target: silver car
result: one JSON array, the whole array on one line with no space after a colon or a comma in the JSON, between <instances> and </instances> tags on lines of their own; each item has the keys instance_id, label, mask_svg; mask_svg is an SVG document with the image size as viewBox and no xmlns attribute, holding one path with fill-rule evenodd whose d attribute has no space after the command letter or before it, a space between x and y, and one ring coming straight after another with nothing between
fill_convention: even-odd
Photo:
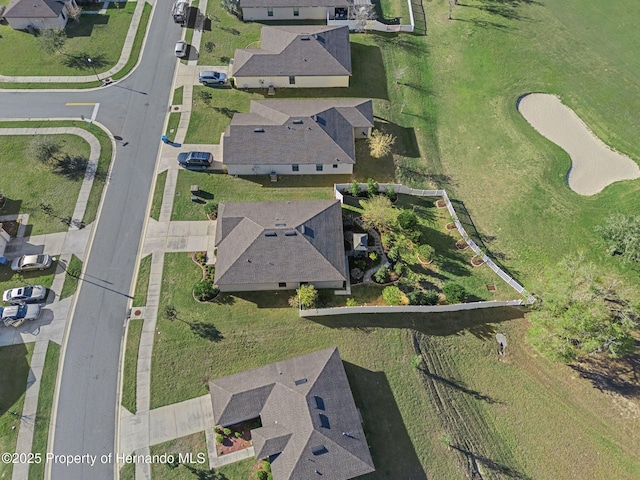
<instances>
[{"instance_id":1,"label":"silver car","mask_svg":"<svg viewBox=\"0 0 640 480\"><path fill-rule=\"evenodd\" d=\"M12 306L4 308L2 314L2 321L5 326L9 326L18 327L28 320L35 320L39 318L42 310L42 304L21 304L23 305Z\"/></svg>"},{"instance_id":2,"label":"silver car","mask_svg":"<svg viewBox=\"0 0 640 480\"><path fill-rule=\"evenodd\" d=\"M48 290L42 285L37 285L35 286L26 286L7 290L3 292L2 298L3 302L14 304L35 302L45 299Z\"/></svg>"},{"instance_id":3,"label":"silver car","mask_svg":"<svg viewBox=\"0 0 640 480\"><path fill-rule=\"evenodd\" d=\"M11 265L11 269L15 271L44 270L50 267L52 263L52 257L46 254L41 255L27 255L14 259Z\"/></svg>"},{"instance_id":4,"label":"silver car","mask_svg":"<svg viewBox=\"0 0 640 480\"><path fill-rule=\"evenodd\" d=\"M186 42L182 40L181 40L176 43L175 49L175 53L176 57L181 58L182 58L186 57L187 53L188 46Z\"/></svg>"}]
</instances>

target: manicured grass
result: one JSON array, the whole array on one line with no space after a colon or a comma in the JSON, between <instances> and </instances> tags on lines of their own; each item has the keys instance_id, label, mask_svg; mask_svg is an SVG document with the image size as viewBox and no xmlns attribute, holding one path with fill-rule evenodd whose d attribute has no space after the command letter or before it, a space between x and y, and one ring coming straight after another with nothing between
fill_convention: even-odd
<instances>
[{"instance_id":1,"label":"manicured grass","mask_svg":"<svg viewBox=\"0 0 640 480\"><path fill-rule=\"evenodd\" d=\"M52 406L58 367L60 351L60 346L52 341L48 343L45 363L40 384L37 409L35 421L33 442L31 451L34 453L40 453L44 459L47 449L48 437ZM32 464L29 469L29 480L41 480L44 476L45 462L38 464Z\"/></svg>"},{"instance_id":2,"label":"manicured grass","mask_svg":"<svg viewBox=\"0 0 640 480\"><path fill-rule=\"evenodd\" d=\"M45 127L73 127L82 128L86 130L97 138L100 144L100 156L96 173L88 200L84 216L82 220L85 224L89 224L95 220L112 158L112 144L110 139L106 133L100 128L95 125L89 125L85 122L77 121L18 121L16 122L0 122L0 128L17 128L32 127L36 128ZM0 211L0 214L5 214L7 207Z\"/></svg>"},{"instance_id":3,"label":"manicured grass","mask_svg":"<svg viewBox=\"0 0 640 480\"><path fill-rule=\"evenodd\" d=\"M183 101L183 97L184 87L182 86L175 89L173 94L172 105L182 105Z\"/></svg>"},{"instance_id":4,"label":"manicured grass","mask_svg":"<svg viewBox=\"0 0 640 480\"><path fill-rule=\"evenodd\" d=\"M178 176L174 205L172 213L172 220L207 220L204 210L204 204L191 201L190 186L195 184L199 185L201 196L205 201L213 201L217 202L234 201L254 202L259 201L309 200L324 199L332 199L332 191L333 181L344 180L344 176L280 176L277 182L271 182L267 176L235 177L222 173L206 173L181 170ZM154 202L158 199L154 196Z\"/></svg>"},{"instance_id":5,"label":"manicured grass","mask_svg":"<svg viewBox=\"0 0 640 480\"><path fill-rule=\"evenodd\" d=\"M14 453L16 449L17 436L21 425L21 418L24 401L30 362L34 343L0 347L0 362L3 366L0 370L0 452ZM13 467L11 463L0 462L0 478L11 478Z\"/></svg>"},{"instance_id":6,"label":"manicured grass","mask_svg":"<svg viewBox=\"0 0 640 480\"><path fill-rule=\"evenodd\" d=\"M133 307L145 306L146 305L150 271L152 255L148 255L141 259L137 277L133 303L132 302Z\"/></svg>"},{"instance_id":7,"label":"manicured grass","mask_svg":"<svg viewBox=\"0 0 640 480\"><path fill-rule=\"evenodd\" d=\"M132 413L136 413L137 408L136 406L137 364L139 345L143 324L143 320L130 320L127 332L123 373L122 388L122 405Z\"/></svg>"},{"instance_id":8,"label":"manicured grass","mask_svg":"<svg viewBox=\"0 0 640 480\"><path fill-rule=\"evenodd\" d=\"M400 23L406 25L410 24L410 19L409 8L407 0L380 0L380 2L375 4L377 8L378 15L377 19L384 22L384 19L392 19L400 16Z\"/></svg>"},{"instance_id":9,"label":"manicured grass","mask_svg":"<svg viewBox=\"0 0 640 480\"><path fill-rule=\"evenodd\" d=\"M129 464L124 464L120 470L120 479L123 480L135 480L135 464L131 463L127 463Z\"/></svg>"},{"instance_id":10,"label":"manicured grass","mask_svg":"<svg viewBox=\"0 0 640 480\"><path fill-rule=\"evenodd\" d=\"M253 467L257 460L253 458L249 458L244 460L237 462L215 469L215 470L221 477L230 480L239 480L250 479Z\"/></svg>"},{"instance_id":11,"label":"manicured grass","mask_svg":"<svg viewBox=\"0 0 640 480\"><path fill-rule=\"evenodd\" d=\"M172 112L169 114L169 118L166 131L165 133L167 137L168 137L170 141L174 141L177 131L181 116L181 112Z\"/></svg>"},{"instance_id":12,"label":"manicured grass","mask_svg":"<svg viewBox=\"0 0 640 480\"><path fill-rule=\"evenodd\" d=\"M35 76L68 75L94 75L93 69L86 59L91 58L99 74L112 68L118 62L136 3L128 1L124 9L108 9L106 15L81 15L79 24L70 20L66 28L67 40L62 49L63 54L48 55L41 50L38 39L29 33L14 30L8 26L1 26L4 49L4 58L0 70L1 75L31 75Z\"/></svg>"},{"instance_id":13,"label":"manicured grass","mask_svg":"<svg viewBox=\"0 0 640 480\"><path fill-rule=\"evenodd\" d=\"M162 204L163 195L166 182L167 174L166 170L158 174L156 181L152 203L150 217L158 221Z\"/></svg>"},{"instance_id":14,"label":"manicured grass","mask_svg":"<svg viewBox=\"0 0 640 480\"><path fill-rule=\"evenodd\" d=\"M155 463L151 465L152 478L155 480L190 480L196 478L207 478L213 474L209 471L207 449L205 437L204 433L202 432L180 438L154 446L150 448L152 455L159 455L166 454L174 456L175 464L169 464ZM192 463L185 462L178 464L179 458L179 454L185 455L192 454Z\"/></svg>"},{"instance_id":15,"label":"manicured grass","mask_svg":"<svg viewBox=\"0 0 640 480\"><path fill-rule=\"evenodd\" d=\"M79 279L78 276L72 275L68 272L76 272L80 273L82 268L82 262L79 258L74 255L73 254L67 266L67 271L64 282L62 290L60 293L60 300L68 297L74 294L76 290Z\"/></svg>"},{"instance_id":16,"label":"manicured grass","mask_svg":"<svg viewBox=\"0 0 640 480\"><path fill-rule=\"evenodd\" d=\"M234 16L228 13L224 10L219 2L208 2L206 14L210 15L211 20L210 29L205 30L202 35L200 56L197 62L201 65L227 65L230 59L234 57L236 48L245 48L251 43L259 40L261 25L258 23L249 22L245 23L240 21ZM214 42L214 47L212 53L207 53L204 47L207 42Z\"/></svg>"},{"instance_id":17,"label":"manicured grass","mask_svg":"<svg viewBox=\"0 0 640 480\"><path fill-rule=\"evenodd\" d=\"M220 137L231 121L233 114L240 112L248 112L250 101L254 99L262 99L262 95L251 94L233 89L215 88L200 86L193 86L193 103L190 121L185 143L207 143L216 144L220 143ZM202 95L211 94L211 100L203 100Z\"/></svg>"},{"instance_id":18,"label":"manicured grass","mask_svg":"<svg viewBox=\"0 0 640 480\"><path fill-rule=\"evenodd\" d=\"M142 46L152 11L152 6L145 2L142 15L134 41L129 59L122 69L111 77L115 80L120 79L130 72L137 63L140 55Z\"/></svg>"},{"instance_id":19,"label":"manicured grass","mask_svg":"<svg viewBox=\"0 0 640 480\"><path fill-rule=\"evenodd\" d=\"M29 154L30 144L34 141L33 137L22 135L2 136L3 147L0 151L0 178L11 179L11 182L3 182L2 188L8 200L0 215L29 214L30 235L67 231L68 227L61 219L72 217L83 176L73 179L54 173L53 168L41 162ZM88 143L80 137L73 135L48 135L60 148L59 156L66 155L88 159L90 150ZM50 214L44 213L40 204L47 204L51 206Z\"/></svg>"}]
</instances>

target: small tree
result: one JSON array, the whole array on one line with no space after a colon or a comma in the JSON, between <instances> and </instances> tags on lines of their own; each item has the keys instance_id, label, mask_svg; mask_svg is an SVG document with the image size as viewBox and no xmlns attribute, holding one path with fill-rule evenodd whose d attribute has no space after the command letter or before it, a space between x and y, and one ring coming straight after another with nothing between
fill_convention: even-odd
<instances>
[{"instance_id":1,"label":"small tree","mask_svg":"<svg viewBox=\"0 0 640 480\"><path fill-rule=\"evenodd\" d=\"M346 306L349 307L354 307L358 306L358 302L353 298L347 298L346 302Z\"/></svg>"},{"instance_id":2,"label":"small tree","mask_svg":"<svg viewBox=\"0 0 640 480\"><path fill-rule=\"evenodd\" d=\"M444 285L443 289L447 302L454 304L463 302L467 296L466 290L460 285L453 282L449 282Z\"/></svg>"},{"instance_id":3,"label":"small tree","mask_svg":"<svg viewBox=\"0 0 640 480\"><path fill-rule=\"evenodd\" d=\"M403 300L404 296L402 292L398 287L394 286L388 286L383 289L382 295L384 299L387 304L392 306L401 305Z\"/></svg>"},{"instance_id":4,"label":"small tree","mask_svg":"<svg viewBox=\"0 0 640 480\"><path fill-rule=\"evenodd\" d=\"M313 285L301 285L299 289L296 290L296 296L289 298L289 304L294 307L298 308L307 309L311 309L315 308L318 300L318 292Z\"/></svg>"},{"instance_id":5,"label":"small tree","mask_svg":"<svg viewBox=\"0 0 640 480\"><path fill-rule=\"evenodd\" d=\"M56 155L60 152L60 147L56 141L50 136L36 135L30 143L29 148L29 155L41 162L47 164L53 164L56 159Z\"/></svg>"},{"instance_id":6,"label":"small tree","mask_svg":"<svg viewBox=\"0 0 640 480\"><path fill-rule=\"evenodd\" d=\"M397 199L397 194L393 186L389 186L386 191L385 193L391 202L395 202Z\"/></svg>"},{"instance_id":7,"label":"small tree","mask_svg":"<svg viewBox=\"0 0 640 480\"><path fill-rule=\"evenodd\" d=\"M167 320L173 321L177 319L178 317L178 313L174 305L173 304L169 304L164 306L163 314L164 318L169 319Z\"/></svg>"},{"instance_id":8,"label":"small tree","mask_svg":"<svg viewBox=\"0 0 640 480\"><path fill-rule=\"evenodd\" d=\"M375 6L371 4L369 5L359 5L355 8L351 8L349 17L354 23L353 31L357 32L364 32L367 25L368 21L373 20L376 18Z\"/></svg>"},{"instance_id":9,"label":"small tree","mask_svg":"<svg viewBox=\"0 0 640 480\"><path fill-rule=\"evenodd\" d=\"M206 279L197 283L194 288L194 294L197 299L201 301L208 301L214 298L219 292L219 290L213 283L210 279Z\"/></svg>"},{"instance_id":10,"label":"small tree","mask_svg":"<svg viewBox=\"0 0 640 480\"><path fill-rule=\"evenodd\" d=\"M208 41L204 44L204 48L207 53L212 53L215 46L214 42L210 41Z\"/></svg>"},{"instance_id":11,"label":"small tree","mask_svg":"<svg viewBox=\"0 0 640 480\"><path fill-rule=\"evenodd\" d=\"M411 230L418 226L418 218L416 214L411 210L402 210L398 216L398 225L405 230Z\"/></svg>"},{"instance_id":12,"label":"small tree","mask_svg":"<svg viewBox=\"0 0 640 480\"><path fill-rule=\"evenodd\" d=\"M349 193L353 196L355 197L359 195L361 191L359 183L355 180L353 180L350 185L349 189Z\"/></svg>"},{"instance_id":13,"label":"small tree","mask_svg":"<svg viewBox=\"0 0 640 480\"><path fill-rule=\"evenodd\" d=\"M62 49L66 42L67 37L64 29L54 28L45 28L40 30L38 39L40 47L46 54L51 55L58 53L62 53Z\"/></svg>"},{"instance_id":14,"label":"small tree","mask_svg":"<svg viewBox=\"0 0 640 480\"><path fill-rule=\"evenodd\" d=\"M257 470L255 473L255 478L258 480L267 480L268 474L269 473L263 470Z\"/></svg>"},{"instance_id":15,"label":"small tree","mask_svg":"<svg viewBox=\"0 0 640 480\"><path fill-rule=\"evenodd\" d=\"M396 139L392 134L385 134L378 130L374 130L371 135L369 139L369 143L370 151L371 156L375 158L381 158L386 156L390 154Z\"/></svg>"},{"instance_id":16,"label":"small tree","mask_svg":"<svg viewBox=\"0 0 640 480\"><path fill-rule=\"evenodd\" d=\"M218 214L218 203L216 202L210 202L205 205L205 213L209 216L215 218L216 218Z\"/></svg>"},{"instance_id":17,"label":"small tree","mask_svg":"<svg viewBox=\"0 0 640 480\"><path fill-rule=\"evenodd\" d=\"M398 212L393 206L388 198L384 196L375 196L367 201L361 201L361 205L363 210L362 217L363 222L370 228L374 228L380 232L383 232L391 229L396 223Z\"/></svg>"},{"instance_id":18,"label":"small tree","mask_svg":"<svg viewBox=\"0 0 640 480\"><path fill-rule=\"evenodd\" d=\"M373 197L377 195L379 191L379 184L374 179L370 178L368 179L367 180L367 193L369 197Z\"/></svg>"},{"instance_id":19,"label":"small tree","mask_svg":"<svg viewBox=\"0 0 640 480\"><path fill-rule=\"evenodd\" d=\"M386 265L382 265L374 274L374 278L377 283L379 283L383 284L388 282L390 278L389 270L387 266Z\"/></svg>"},{"instance_id":20,"label":"small tree","mask_svg":"<svg viewBox=\"0 0 640 480\"><path fill-rule=\"evenodd\" d=\"M72 6L72 4L71 4L67 6L69 17L70 18L75 21L73 22L79 23L81 14L82 12L82 7L78 5Z\"/></svg>"}]
</instances>

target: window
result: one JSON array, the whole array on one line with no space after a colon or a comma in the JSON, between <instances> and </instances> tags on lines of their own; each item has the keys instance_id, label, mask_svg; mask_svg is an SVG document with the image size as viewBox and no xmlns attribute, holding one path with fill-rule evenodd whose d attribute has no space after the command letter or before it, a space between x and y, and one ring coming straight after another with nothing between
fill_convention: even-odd
<instances>
[{"instance_id":1,"label":"window","mask_svg":"<svg viewBox=\"0 0 640 480\"><path fill-rule=\"evenodd\" d=\"M272 17L273 15L273 9L272 7L268 7L267 9L267 13L269 17Z\"/></svg>"},{"instance_id":2,"label":"window","mask_svg":"<svg viewBox=\"0 0 640 480\"><path fill-rule=\"evenodd\" d=\"M333 164L332 166L335 170L336 168L337 170L338 166L337 164Z\"/></svg>"},{"instance_id":3,"label":"window","mask_svg":"<svg viewBox=\"0 0 640 480\"><path fill-rule=\"evenodd\" d=\"M279 288L286 288L287 285L286 282L279 282Z\"/></svg>"},{"instance_id":4,"label":"window","mask_svg":"<svg viewBox=\"0 0 640 480\"><path fill-rule=\"evenodd\" d=\"M289 84L291 85L295 84L295 76L289 76Z\"/></svg>"},{"instance_id":5,"label":"window","mask_svg":"<svg viewBox=\"0 0 640 480\"><path fill-rule=\"evenodd\" d=\"M323 171L323 165L321 164L316 164L316 171Z\"/></svg>"},{"instance_id":6,"label":"window","mask_svg":"<svg viewBox=\"0 0 640 480\"><path fill-rule=\"evenodd\" d=\"M299 7L293 7L293 16L295 17L299 16Z\"/></svg>"},{"instance_id":7,"label":"window","mask_svg":"<svg viewBox=\"0 0 640 480\"><path fill-rule=\"evenodd\" d=\"M299 164L292 164L292 171L297 172L299 171Z\"/></svg>"}]
</instances>

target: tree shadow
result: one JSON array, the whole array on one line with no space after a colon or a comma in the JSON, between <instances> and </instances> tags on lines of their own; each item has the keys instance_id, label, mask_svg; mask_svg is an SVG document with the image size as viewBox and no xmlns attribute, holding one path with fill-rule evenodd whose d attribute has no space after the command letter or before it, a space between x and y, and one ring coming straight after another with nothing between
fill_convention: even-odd
<instances>
[{"instance_id":1,"label":"tree shadow","mask_svg":"<svg viewBox=\"0 0 640 480\"><path fill-rule=\"evenodd\" d=\"M481 339L492 339L496 331L494 325L505 321L523 318L524 311L516 307L496 307L452 312L437 312L423 313L405 312L380 315L381 314L370 314L350 313L342 315L333 315L308 317L309 321L315 322L330 328L402 328L411 329L427 335L443 336L456 335L468 332Z\"/></svg>"},{"instance_id":2,"label":"tree shadow","mask_svg":"<svg viewBox=\"0 0 640 480\"><path fill-rule=\"evenodd\" d=\"M530 19L520 14L519 7L523 4L531 4L542 5L541 3L531 0L479 0L481 5L457 4L461 6L473 8L510 20L525 21Z\"/></svg>"},{"instance_id":3,"label":"tree shadow","mask_svg":"<svg viewBox=\"0 0 640 480\"><path fill-rule=\"evenodd\" d=\"M292 309L288 302L289 298L295 295L295 290L278 290L276 291L265 291L243 292L234 292L233 296L254 304L259 308L285 308Z\"/></svg>"},{"instance_id":4,"label":"tree shadow","mask_svg":"<svg viewBox=\"0 0 640 480\"><path fill-rule=\"evenodd\" d=\"M57 158L54 166L53 167L53 172L66 178L73 181L83 179L87 170L88 159L81 156L72 156L65 154L64 156Z\"/></svg>"},{"instance_id":5,"label":"tree shadow","mask_svg":"<svg viewBox=\"0 0 640 480\"><path fill-rule=\"evenodd\" d=\"M420 480L426 480L427 478L416 452L395 399L394 394L384 372L374 372L343 360L344 366L355 401L362 417L365 435L374 464L380 472L393 472L393 478ZM380 473L375 472L357 478L364 480L372 480L380 478Z\"/></svg>"},{"instance_id":6,"label":"tree shadow","mask_svg":"<svg viewBox=\"0 0 640 480\"><path fill-rule=\"evenodd\" d=\"M67 38L84 37L90 37L93 31L94 25L107 25L110 19L109 15L101 15L96 14L92 15L81 15L79 23L69 23L65 30Z\"/></svg>"},{"instance_id":7,"label":"tree shadow","mask_svg":"<svg viewBox=\"0 0 640 480\"><path fill-rule=\"evenodd\" d=\"M222 473L215 471L215 469L211 470L202 470L191 465L187 464L180 464L184 467L198 480L229 480L227 476Z\"/></svg>"},{"instance_id":8,"label":"tree shadow","mask_svg":"<svg viewBox=\"0 0 640 480\"><path fill-rule=\"evenodd\" d=\"M427 367L418 369L431 379L454 389L472 397L477 400L483 401L489 404L504 404L504 402L499 401L488 395L485 395L475 390L466 387L463 382L449 379L440 376L430 372Z\"/></svg>"},{"instance_id":9,"label":"tree shadow","mask_svg":"<svg viewBox=\"0 0 640 480\"><path fill-rule=\"evenodd\" d=\"M532 478L513 468L495 461L485 456L477 454L466 449L455 445L450 445L450 447L468 457L472 464L478 463L497 473L508 476L508 477L521 480L529 480Z\"/></svg>"},{"instance_id":10,"label":"tree shadow","mask_svg":"<svg viewBox=\"0 0 640 480\"><path fill-rule=\"evenodd\" d=\"M215 107L214 105L213 110L229 118L232 118L234 114L239 113L241 113L237 110L228 108L229 107Z\"/></svg>"},{"instance_id":11,"label":"tree shadow","mask_svg":"<svg viewBox=\"0 0 640 480\"><path fill-rule=\"evenodd\" d=\"M190 328L193 333L202 338L206 340L213 342L218 342L224 339L224 337L218 329L213 324L198 322L188 322Z\"/></svg>"},{"instance_id":12,"label":"tree shadow","mask_svg":"<svg viewBox=\"0 0 640 480\"><path fill-rule=\"evenodd\" d=\"M596 356L586 359L578 364L570 364L571 368L578 373L581 377L590 381L594 387L603 392L610 392L618 394L626 398L640 398L640 354L634 353L619 359L613 359ZM640 341L636 341L636 352L640 350Z\"/></svg>"},{"instance_id":13,"label":"tree shadow","mask_svg":"<svg viewBox=\"0 0 640 480\"><path fill-rule=\"evenodd\" d=\"M107 67L108 62L103 54L91 54L85 51L71 54L65 54L62 63L68 67L83 71L90 71L94 69L99 71ZM90 57L91 62L87 61Z\"/></svg>"}]
</instances>

